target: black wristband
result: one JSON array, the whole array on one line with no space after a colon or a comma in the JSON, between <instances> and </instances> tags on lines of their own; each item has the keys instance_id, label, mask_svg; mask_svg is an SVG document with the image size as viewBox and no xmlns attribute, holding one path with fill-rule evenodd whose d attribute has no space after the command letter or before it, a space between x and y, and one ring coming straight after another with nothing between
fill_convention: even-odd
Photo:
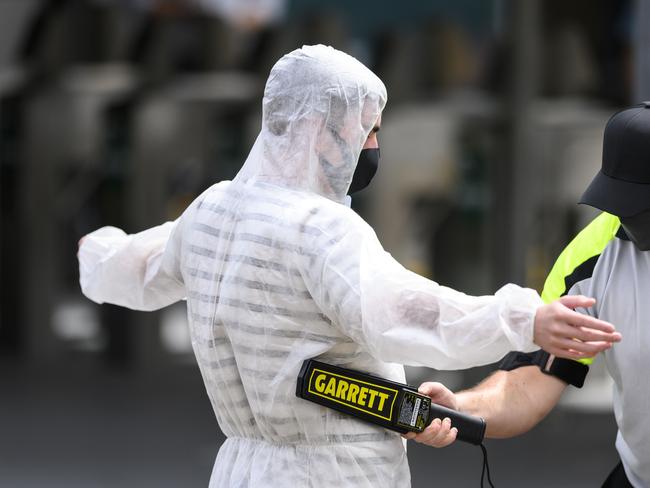
<instances>
[{"instance_id":1,"label":"black wristband","mask_svg":"<svg viewBox=\"0 0 650 488\"><path fill-rule=\"evenodd\" d=\"M567 383L579 388L583 386L587 374L589 370L589 366L574 360L555 357L548 368L545 364L540 366L541 371L547 374L554 376Z\"/></svg>"},{"instance_id":2,"label":"black wristband","mask_svg":"<svg viewBox=\"0 0 650 488\"><path fill-rule=\"evenodd\" d=\"M535 365L539 366L547 362L549 355L544 350L539 350L531 353L515 352L508 353L501 361L498 367L501 370L510 371L522 367Z\"/></svg>"},{"instance_id":3,"label":"black wristband","mask_svg":"<svg viewBox=\"0 0 650 488\"><path fill-rule=\"evenodd\" d=\"M580 389L584 384L585 378L589 370L588 366L577 361L555 357L549 365L550 354L545 351L539 350L532 353L512 352L505 356L499 365L499 369L508 371L516 369L520 367L537 365L543 373L556 377L561 380Z\"/></svg>"}]
</instances>

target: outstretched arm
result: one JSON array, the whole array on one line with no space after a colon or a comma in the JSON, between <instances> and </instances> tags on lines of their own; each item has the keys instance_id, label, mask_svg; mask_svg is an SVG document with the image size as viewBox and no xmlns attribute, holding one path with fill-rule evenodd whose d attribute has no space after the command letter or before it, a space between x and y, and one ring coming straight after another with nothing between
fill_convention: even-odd
<instances>
[{"instance_id":1,"label":"outstretched arm","mask_svg":"<svg viewBox=\"0 0 650 488\"><path fill-rule=\"evenodd\" d=\"M508 371L497 371L475 387L455 394L440 383L428 382L421 385L418 391L431 397L432 402L476 416L484 418L486 422L486 436L492 438L504 438L516 436L525 433L539 423L552 409L558 402L567 384L558 378L542 373L537 366L527 366ZM432 424L419 434L408 433L405 437L433 447L442 447L448 443L442 444L439 438L440 427L436 424Z\"/></svg>"},{"instance_id":2,"label":"outstretched arm","mask_svg":"<svg viewBox=\"0 0 650 488\"><path fill-rule=\"evenodd\" d=\"M510 351L532 352L540 347L559 357L581 358L593 355L609 347L611 342L621 340L613 325L576 312L572 308L593 306L593 300L582 296L566 297L552 304L544 304L535 291L510 284L497 291L495 295L471 296L441 285L407 270L385 252L371 230L363 233L361 228L337 240L325 262L320 282L324 283L321 303L325 311L357 342L365 345L372 354L383 361L445 369L461 369L494 362Z\"/></svg>"},{"instance_id":3,"label":"outstretched arm","mask_svg":"<svg viewBox=\"0 0 650 488\"><path fill-rule=\"evenodd\" d=\"M129 236L121 230L114 227L105 227L89 234L81 240L78 254L80 270L80 285L85 296L98 303L110 303L138 310L153 310L161 308L182 299L185 294L179 263L180 257L180 233L177 220Z\"/></svg>"}]
</instances>

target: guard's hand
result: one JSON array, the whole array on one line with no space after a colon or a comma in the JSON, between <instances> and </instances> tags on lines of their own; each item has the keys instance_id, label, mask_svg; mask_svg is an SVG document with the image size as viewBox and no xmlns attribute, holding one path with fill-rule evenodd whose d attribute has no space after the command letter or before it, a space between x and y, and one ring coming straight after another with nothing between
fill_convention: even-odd
<instances>
[{"instance_id":1,"label":"guard's hand","mask_svg":"<svg viewBox=\"0 0 650 488\"><path fill-rule=\"evenodd\" d=\"M451 426L451 422L449 418L441 419L437 418L422 432L418 434L411 432L403 435L404 438L411 440L433 447L440 448L445 447L453 443L456 439L457 433L457 429ZM440 383L434 382L425 382L419 388L419 392L430 397L433 403L441 405L457 410L457 403L455 394Z\"/></svg>"},{"instance_id":2,"label":"guard's hand","mask_svg":"<svg viewBox=\"0 0 650 488\"><path fill-rule=\"evenodd\" d=\"M621 334L617 332L612 324L574 311L576 307L589 308L595 304L595 299L577 295L563 297L556 301L540 307L537 311L535 318L534 331L534 342L546 351L558 357L573 359L592 357L601 352L610 348L612 344L621 340Z\"/></svg>"}]
</instances>

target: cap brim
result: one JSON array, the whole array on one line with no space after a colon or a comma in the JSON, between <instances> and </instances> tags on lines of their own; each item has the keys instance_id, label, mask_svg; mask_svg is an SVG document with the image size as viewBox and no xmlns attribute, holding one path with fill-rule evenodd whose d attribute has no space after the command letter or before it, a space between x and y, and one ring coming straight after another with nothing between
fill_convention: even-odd
<instances>
[{"instance_id":1,"label":"cap brim","mask_svg":"<svg viewBox=\"0 0 650 488\"><path fill-rule=\"evenodd\" d=\"M579 203L589 205L617 216L622 217L629 217L650 209L650 184L633 183L610 177L600 170L580 199Z\"/></svg>"}]
</instances>

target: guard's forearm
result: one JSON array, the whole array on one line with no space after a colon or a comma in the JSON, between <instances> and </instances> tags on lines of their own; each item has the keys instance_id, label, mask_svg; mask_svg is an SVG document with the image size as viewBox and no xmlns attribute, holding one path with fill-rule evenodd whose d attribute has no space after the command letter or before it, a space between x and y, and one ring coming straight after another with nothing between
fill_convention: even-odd
<instances>
[{"instance_id":1,"label":"guard's forearm","mask_svg":"<svg viewBox=\"0 0 650 488\"><path fill-rule=\"evenodd\" d=\"M459 410L482 417L487 421L486 437L501 438L516 436L526 432L539 423L558 402L566 384L556 378L541 373L536 366L529 366L510 371L498 371L475 387L457 394L457 399Z\"/></svg>"}]
</instances>

